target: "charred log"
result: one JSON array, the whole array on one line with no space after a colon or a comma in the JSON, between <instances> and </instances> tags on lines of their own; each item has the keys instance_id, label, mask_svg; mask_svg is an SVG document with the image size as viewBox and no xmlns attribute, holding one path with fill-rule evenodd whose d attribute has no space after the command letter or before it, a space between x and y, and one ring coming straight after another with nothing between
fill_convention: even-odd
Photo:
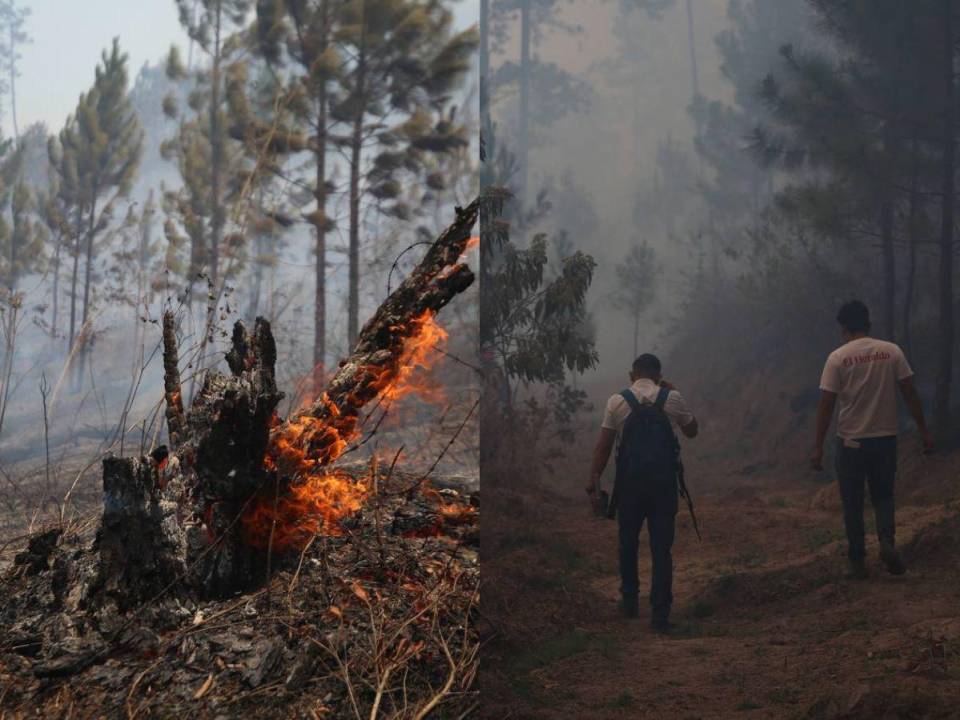
<instances>
[{"instance_id":1,"label":"charred log","mask_svg":"<svg viewBox=\"0 0 960 720\"><path fill-rule=\"evenodd\" d=\"M388 297L362 329L352 355L342 363L324 392L306 414L326 424L342 426L357 416L361 408L376 396L397 366L396 360L403 351L404 343L418 330L416 319L436 313L473 283L474 276L469 267L459 262L468 245L479 211L479 199L464 209L458 208L456 220L433 244L409 277ZM329 445L343 437L328 433L319 433L306 436L306 452L315 458L329 455ZM286 426L280 426L274 433L282 435L286 430Z\"/></svg>"}]
</instances>

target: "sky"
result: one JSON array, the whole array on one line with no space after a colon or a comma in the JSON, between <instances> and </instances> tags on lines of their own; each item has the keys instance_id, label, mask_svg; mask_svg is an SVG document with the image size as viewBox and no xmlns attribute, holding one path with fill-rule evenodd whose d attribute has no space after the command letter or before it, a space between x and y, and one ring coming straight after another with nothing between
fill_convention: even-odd
<instances>
[{"instance_id":1,"label":"sky","mask_svg":"<svg viewBox=\"0 0 960 720\"><path fill-rule=\"evenodd\" d=\"M187 39L179 24L174 0L21 0L21 4L32 9L26 28L34 42L22 49L22 69L17 88L18 122L21 129L35 122L44 122L52 132L58 130L75 106L79 95L92 84L95 68L103 50L109 47L114 37L120 37L121 48L130 55L131 81L144 63L152 63L164 57L172 43L186 49ZM458 27L466 27L476 22L478 0L460 0L455 7ZM3 135L11 135L9 110L4 107L2 122Z\"/></svg>"}]
</instances>

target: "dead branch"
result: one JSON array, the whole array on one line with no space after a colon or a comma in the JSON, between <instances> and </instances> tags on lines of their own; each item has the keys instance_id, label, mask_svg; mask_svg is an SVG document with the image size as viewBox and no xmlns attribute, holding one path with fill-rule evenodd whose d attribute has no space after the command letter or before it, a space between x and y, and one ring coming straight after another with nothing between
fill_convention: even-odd
<instances>
[{"instance_id":1,"label":"dead branch","mask_svg":"<svg viewBox=\"0 0 960 720\"><path fill-rule=\"evenodd\" d=\"M181 382L179 368L178 346L176 337L174 312L167 310L163 316L163 349L164 385L166 404L166 416L171 448L177 448L186 423L182 398Z\"/></svg>"}]
</instances>

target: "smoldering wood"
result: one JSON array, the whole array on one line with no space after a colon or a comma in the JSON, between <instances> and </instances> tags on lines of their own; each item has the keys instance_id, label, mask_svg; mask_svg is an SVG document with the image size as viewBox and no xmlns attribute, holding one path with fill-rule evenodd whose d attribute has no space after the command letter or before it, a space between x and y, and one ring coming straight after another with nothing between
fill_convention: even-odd
<instances>
[{"instance_id":1,"label":"smoldering wood","mask_svg":"<svg viewBox=\"0 0 960 720\"><path fill-rule=\"evenodd\" d=\"M478 198L465 208L457 208L456 220L431 246L416 268L384 302L361 330L354 352L340 366L317 401L305 413L319 420L330 421L335 413L340 416L356 415L364 405L377 395L377 370L396 358L414 328L409 321L428 311L436 313L473 283L474 276L469 267L458 261L465 251L479 212ZM332 439L328 434L308 437L308 453L322 456ZM274 432L284 432L281 427Z\"/></svg>"}]
</instances>

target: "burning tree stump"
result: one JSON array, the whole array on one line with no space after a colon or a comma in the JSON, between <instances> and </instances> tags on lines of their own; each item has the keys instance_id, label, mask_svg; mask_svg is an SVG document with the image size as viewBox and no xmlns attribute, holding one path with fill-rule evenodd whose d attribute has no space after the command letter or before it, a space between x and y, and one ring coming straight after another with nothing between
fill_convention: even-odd
<instances>
[{"instance_id":1,"label":"burning tree stump","mask_svg":"<svg viewBox=\"0 0 960 720\"><path fill-rule=\"evenodd\" d=\"M163 326L166 411L171 447L148 458L108 458L104 463L105 508L96 546L100 556L100 577L96 586L126 608L172 589L193 591L207 597L223 597L265 582L270 555L304 543L312 533L332 531L337 520L357 509L366 489L328 467L360 435L361 409L373 399L387 396L402 377L411 353L430 341L429 332L436 312L473 283L473 272L459 260L467 248L478 213L478 201L457 212L456 221L436 240L411 275L391 294L363 328L356 347L309 410L281 424L275 412L282 395L275 384L276 347L268 322L258 317L252 336L238 321L226 359L231 375L210 371L187 412L182 405L173 314L165 314ZM311 487L311 503L305 503L303 487ZM291 519L299 523L291 532Z\"/></svg>"},{"instance_id":2,"label":"burning tree stump","mask_svg":"<svg viewBox=\"0 0 960 720\"><path fill-rule=\"evenodd\" d=\"M166 389L171 442L179 444L169 452L165 447L150 458L108 458L104 463L105 508L98 540L104 589L123 606L139 603L180 582L210 596L224 596L262 583L266 554L248 546L238 520L251 496L268 481L264 462L271 424L282 395L275 384L275 344L268 322L258 317L252 339L241 322L235 325L232 348L227 357L232 376L210 371L186 416L179 406L179 374L173 376L169 362L166 367ZM168 313L164 319L165 358L176 360L176 347L171 348L173 317Z\"/></svg>"}]
</instances>

